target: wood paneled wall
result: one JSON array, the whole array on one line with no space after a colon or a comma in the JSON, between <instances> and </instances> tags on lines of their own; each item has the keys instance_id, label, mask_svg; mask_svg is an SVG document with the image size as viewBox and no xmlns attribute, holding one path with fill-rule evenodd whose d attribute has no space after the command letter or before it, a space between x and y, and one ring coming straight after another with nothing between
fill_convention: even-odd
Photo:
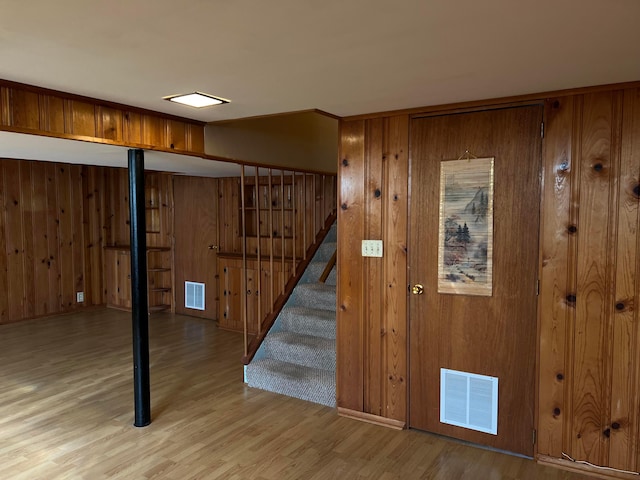
<instances>
[{"instance_id":1,"label":"wood paneled wall","mask_svg":"<svg viewBox=\"0 0 640 480\"><path fill-rule=\"evenodd\" d=\"M640 384L640 340L638 326L639 263L638 244L640 181L640 89L628 89L547 100L546 125L542 249L542 288L540 298L540 341L539 454L559 458L564 453L577 459L624 470L638 471Z\"/></svg>"},{"instance_id":2,"label":"wood paneled wall","mask_svg":"<svg viewBox=\"0 0 640 480\"><path fill-rule=\"evenodd\" d=\"M178 151L202 154L204 150L204 123L194 121L64 93L0 80L0 130L28 133L136 147L145 147L169 151Z\"/></svg>"},{"instance_id":3,"label":"wood paneled wall","mask_svg":"<svg viewBox=\"0 0 640 480\"><path fill-rule=\"evenodd\" d=\"M86 270L83 219L95 205L87 205L84 210L82 183L82 167L73 165L12 160L0 160L0 292L0 324L33 317L55 314L77 308L76 292L85 290L88 271Z\"/></svg>"},{"instance_id":4,"label":"wood paneled wall","mask_svg":"<svg viewBox=\"0 0 640 480\"><path fill-rule=\"evenodd\" d=\"M407 414L407 259L406 250L407 234L409 119L407 115L375 119L343 122L341 129L341 146L339 170L338 225L338 251L337 398L338 407L345 410L367 413L405 424ZM380 258L363 258L360 253L362 239L383 240L384 256Z\"/></svg>"},{"instance_id":5,"label":"wood paneled wall","mask_svg":"<svg viewBox=\"0 0 640 480\"><path fill-rule=\"evenodd\" d=\"M538 375L537 453L540 460L572 467L584 468L562 458L566 455L595 464L631 471L640 470L640 333L638 308L640 291L640 209L640 85L628 85L568 93L545 99L541 215ZM409 113L342 120L339 174L337 365L338 407L347 414L360 413L382 423L406 422L407 328L407 290L406 236L408 228L409 128ZM384 240L384 258L363 258L360 254L360 241L367 238ZM461 113L464 107L440 108L439 113ZM499 102L487 103L486 108L495 108ZM471 110L483 108L476 101ZM599 474L598 468L583 467ZM507 104L518 105L512 98Z\"/></svg>"},{"instance_id":6,"label":"wood paneled wall","mask_svg":"<svg viewBox=\"0 0 640 480\"><path fill-rule=\"evenodd\" d=\"M47 162L0 159L0 291L7 293L0 295L0 324L42 316L62 313L88 306L106 304L104 269L104 246L109 245L130 245L127 169L75 165ZM170 174L147 173L146 182L157 190L159 231L147 235L148 246L172 246L173 228L173 194ZM84 292L84 303L76 303L76 292Z\"/></svg>"}]
</instances>

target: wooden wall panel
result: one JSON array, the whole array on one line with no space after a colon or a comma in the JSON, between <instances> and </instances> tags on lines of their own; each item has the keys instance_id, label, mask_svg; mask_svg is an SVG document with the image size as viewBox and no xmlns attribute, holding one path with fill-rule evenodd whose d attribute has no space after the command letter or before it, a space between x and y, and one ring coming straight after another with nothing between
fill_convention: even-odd
<instances>
[{"instance_id":1,"label":"wooden wall panel","mask_svg":"<svg viewBox=\"0 0 640 480\"><path fill-rule=\"evenodd\" d=\"M50 95L41 94L39 97L40 119L39 129L41 130L58 134L63 134L65 130L64 102L61 98Z\"/></svg>"},{"instance_id":2,"label":"wooden wall panel","mask_svg":"<svg viewBox=\"0 0 640 480\"><path fill-rule=\"evenodd\" d=\"M338 229L338 269L340 273L338 299L338 407L360 411L392 422L394 426L405 425L407 418L407 246L409 118L405 114L395 117L372 119L362 122L345 122L342 127L341 143L340 186ZM383 240L383 258L361 258L360 241L364 239Z\"/></svg>"},{"instance_id":3,"label":"wooden wall panel","mask_svg":"<svg viewBox=\"0 0 640 480\"><path fill-rule=\"evenodd\" d=\"M565 364L565 349L567 325L567 318L574 310L567 300L569 294L568 273L569 237L574 235L577 227L569 222L569 211L571 203L572 137L574 110L574 98L568 97L560 99L549 99L545 105L545 134L543 157L543 194L541 220L541 263L539 309L540 324L539 329L539 348L538 369L538 453L560 458L563 451L563 421L565 417L564 396L567 374Z\"/></svg>"},{"instance_id":4,"label":"wooden wall panel","mask_svg":"<svg viewBox=\"0 0 640 480\"><path fill-rule=\"evenodd\" d=\"M204 154L204 124L191 120L125 106L51 90L0 80L0 129L10 131L25 132L63 138L87 140L136 147L150 147L164 151L181 150Z\"/></svg>"},{"instance_id":5,"label":"wooden wall panel","mask_svg":"<svg viewBox=\"0 0 640 480\"><path fill-rule=\"evenodd\" d=\"M0 324L5 323L9 321L9 306L8 283L8 255L6 239L7 206L4 167L4 160L0 160L0 292L6 292L0 296ZM2 94L0 90L0 99Z\"/></svg>"},{"instance_id":6,"label":"wooden wall panel","mask_svg":"<svg viewBox=\"0 0 640 480\"><path fill-rule=\"evenodd\" d=\"M84 277L85 281L85 302L93 305L106 303L105 289L103 279L104 250L103 229L105 218L105 210L104 206L105 196L105 167L89 167L85 166L82 170L84 243L85 247Z\"/></svg>"},{"instance_id":7,"label":"wooden wall panel","mask_svg":"<svg viewBox=\"0 0 640 480\"><path fill-rule=\"evenodd\" d=\"M34 303L35 297L34 254L34 239L33 204L32 177L31 172L32 162L20 162L20 180L19 184L21 195L20 201L23 219L22 218L23 232L23 253L22 257L23 263L24 287L24 301L23 316L29 318L35 315Z\"/></svg>"},{"instance_id":8,"label":"wooden wall panel","mask_svg":"<svg viewBox=\"0 0 640 480\"><path fill-rule=\"evenodd\" d=\"M39 128L40 123L38 95L37 93L13 89L10 94L10 125L17 128L31 129L35 130Z\"/></svg>"},{"instance_id":9,"label":"wooden wall panel","mask_svg":"<svg viewBox=\"0 0 640 480\"><path fill-rule=\"evenodd\" d=\"M8 316L10 320L24 318L24 281L23 260L24 250L22 226L23 220L20 187L20 162L16 160L5 160L4 165L4 182L6 218L5 227L8 283L7 294L9 301Z\"/></svg>"},{"instance_id":10,"label":"wooden wall panel","mask_svg":"<svg viewBox=\"0 0 640 480\"><path fill-rule=\"evenodd\" d=\"M608 351L607 343L610 314L608 254L611 250L609 225L612 199L611 183L615 173L611 160L612 108L612 95L585 95L583 110L580 147L581 154L579 169L576 175L580 183L580 211L579 220L575 333L574 338L574 371L571 385L573 396L572 412L574 419L572 450L574 456L599 465L606 464L603 430L603 420L609 413L604 401L608 377L605 363Z\"/></svg>"},{"instance_id":11,"label":"wooden wall panel","mask_svg":"<svg viewBox=\"0 0 640 480\"><path fill-rule=\"evenodd\" d=\"M65 105L66 133L86 137L96 137L96 106L91 103L74 100L68 100Z\"/></svg>"},{"instance_id":12,"label":"wooden wall panel","mask_svg":"<svg viewBox=\"0 0 640 480\"><path fill-rule=\"evenodd\" d=\"M362 264L362 259L359 254L365 233L365 194L364 190L365 162L365 125L363 121L342 122L340 135L341 139L340 162L338 173L339 192L338 203L338 242L339 246L337 260L339 276L337 290L337 378L337 407L363 412L364 381L363 376L363 327L363 291L365 287Z\"/></svg>"},{"instance_id":13,"label":"wooden wall panel","mask_svg":"<svg viewBox=\"0 0 640 480\"><path fill-rule=\"evenodd\" d=\"M370 257L362 258L363 280L363 309L364 329L363 354L365 359L363 376L364 386L364 412L384 416L383 390L382 389L386 376L384 371L383 338L387 333L383 325L383 316L385 297L379 293L384 291L384 258ZM364 201L364 239L383 240L383 202L382 192L386 192L383 163L386 159L384 147L384 130L385 118L369 120L365 124ZM355 257L358 252L353 252Z\"/></svg>"},{"instance_id":14,"label":"wooden wall panel","mask_svg":"<svg viewBox=\"0 0 640 480\"><path fill-rule=\"evenodd\" d=\"M102 264L98 263L89 267L85 262L84 249L82 178L80 166L43 162L12 160L0 160L0 199L2 206L0 218L0 285L6 293L0 301L0 322L10 322L70 311L82 306L76 303L76 292L84 291L84 270L94 270L101 276ZM90 299L84 303L88 305L102 304L103 301Z\"/></svg>"},{"instance_id":15,"label":"wooden wall panel","mask_svg":"<svg viewBox=\"0 0 640 480\"><path fill-rule=\"evenodd\" d=\"M621 117L622 123L620 131L622 137L615 135L613 152L620 152L619 162L617 220L617 244L613 250L615 257L615 277L613 285L613 324L612 341L610 353L612 366L610 413L606 427L611 429L608 465L620 469L638 469L638 455L638 374L640 363L640 333L638 327L638 288L637 273L639 269L638 240L639 211L638 204L640 177L640 89L624 91Z\"/></svg>"},{"instance_id":16,"label":"wooden wall panel","mask_svg":"<svg viewBox=\"0 0 640 480\"><path fill-rule=\"evenodd\" d=\"M409 118L405 115L385 119L384 178L385 182L384 191L383 231L384 243L384 276L382 288L384 292L383 327L384 348L382 353L383 363L383 404L385 417L405 423L407 419L408 376L407 355L407 286L408 182L407 173L409 169Z\"/></svg>"},{"instance_id":17,"label":"wooden wall panel","mask_svg":"<svg viewBox=\"0 0 640 480\"><path fill-rule=\"evenodd\" d=\"M58 200L57 191L56 172L58 168L58 164L52 163L47 163L42 165L46 173L46 178L47 186L46 190L47 200L47 212L46 231L48 246L49 257L47 263L48 267L49 293L49 312L52 313L60 311L61 299L61 266L65 259L60 257L59 240Z\"/></svg>"}]
</instances>

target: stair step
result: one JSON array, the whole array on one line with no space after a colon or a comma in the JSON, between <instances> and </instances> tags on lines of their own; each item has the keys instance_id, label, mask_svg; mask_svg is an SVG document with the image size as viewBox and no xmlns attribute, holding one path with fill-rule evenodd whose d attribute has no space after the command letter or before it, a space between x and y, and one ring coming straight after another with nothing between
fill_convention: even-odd
<instances>
[{"instance_id":1,"label":"stair step","mask_svg":"<svg viewBox=\"0 0 640 480\"><path fill-rule=\"evenodd\" d=\"M328 262L325 261L311 261L304 272L299 282L300 284L307 283L317 283L325 268ZM325 283L328 285L336 285L336 267L334 266Z\"/></svg>"},{"instance_id":2,"label":"stair step","mask_svg":"<svg viewBox=\"0 0 640 480\"><path fill-rule=\"evenodd\" d=\"M278 322L272 331L288 331L296 333L316 336L335 340L336 336L336 312L334 311L316 309L299 306L285 306L279 315Z\"/></svg>"},{"instance_id":3,"label":"stair step","mask_svg":"<svg viewBox=\"0 0 640 480\"><path fill-rule=\"evenodd\" d=\"M335 340L308 335L304 335L286 331L274 332L267 336L262 345L263 351L259 358L269 358L310 367L318 368L335 371L336 359L335 344Z\"/></svg>"},{"instance_id":4,"label":"stair step","mask_svg":"<svg viewBox=\"0 0 640 480\"><path fill-rule=\"evenodd\" d=\"M336 311L336 286L317 283L309 283L307 284L298 284L293 291L288 303L295 306L304 306L312 308Z\"/></svg>"},{"instance_id":5,"label":"stair step","mask_svg":"<svg viewBox=\"0 0 640 480\"><path fill-rule=\"evenodd\" d=\"M331 258L337 247L337 243L333 242L328 242L324 241L320 246L312 259L313 262L324 262L326 266L326 264Z\"/></svg>"},{"instance_id":6,"label":"stair step","mask_svg":"<svg viewBox=\"0 0 640 480\"><path fill-rule=\"evenodd\" d=\"M335 372L316 368L303 366L272 359L260 359L252 362L246 369L247 382L250 387L258 388L313 402L332 407L336 406L335 389Z\"/></svg>"},{"instance_id":7,"label":"stair step","mask_svg":"<svg viewBox=\"0 0 640 480\"><path fill-rule=\"evenodd\" d=\"M337 242L337 225L335 222L330 228L324 240L324 242Z\"/></svg>"}]
</instances>

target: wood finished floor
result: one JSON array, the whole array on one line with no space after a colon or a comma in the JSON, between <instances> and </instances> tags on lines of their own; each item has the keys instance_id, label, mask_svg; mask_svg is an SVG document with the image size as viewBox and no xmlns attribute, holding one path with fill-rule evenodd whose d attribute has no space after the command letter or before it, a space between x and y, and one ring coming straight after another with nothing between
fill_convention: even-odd
<instances>
[{"instance_id":1,"label":"wood finished floor","mask_svg":"<svg viewBox=\"0 0 640 480\"><path fill-rule=\"evenodd\" d=\"M396 431L337 416L335 409L248 388L242 382L241 335L218 330L212 322L183 316L157 315L151 318L152 425L144 428L133 428L132 364L130 314L106 309L0 326L0 479L107 479L300 479L471 479L475 480L522 479L575 480L587 477L535 464L533 461L464 445L419 431Z\"/></svg>"}]
</instances>

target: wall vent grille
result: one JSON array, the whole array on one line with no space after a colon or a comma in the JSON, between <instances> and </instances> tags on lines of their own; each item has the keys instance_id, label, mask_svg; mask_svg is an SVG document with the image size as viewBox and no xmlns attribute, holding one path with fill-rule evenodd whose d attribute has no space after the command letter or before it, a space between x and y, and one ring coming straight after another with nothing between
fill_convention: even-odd
<instances>
[{"instance_id":1,"label":"wall vent grille","mask_svg":"<svg viewBox=\"0 0 640 480\"><path fill-rule=\"evenodd\" d=\"M200 283L185 281L185 308L200 310L205 310L205 283Z\"/></svg>"},{"instance_id":2,"label":"wall vent grille","mask_svg":"<svg viewBox=\"0 0 640 480\"><path fill-rule=\"evenodd\" d=\"M497 435L498 395L498 378L441 368L441 387L440 422L487 433Z\"/></svg>"}]
</instances>

